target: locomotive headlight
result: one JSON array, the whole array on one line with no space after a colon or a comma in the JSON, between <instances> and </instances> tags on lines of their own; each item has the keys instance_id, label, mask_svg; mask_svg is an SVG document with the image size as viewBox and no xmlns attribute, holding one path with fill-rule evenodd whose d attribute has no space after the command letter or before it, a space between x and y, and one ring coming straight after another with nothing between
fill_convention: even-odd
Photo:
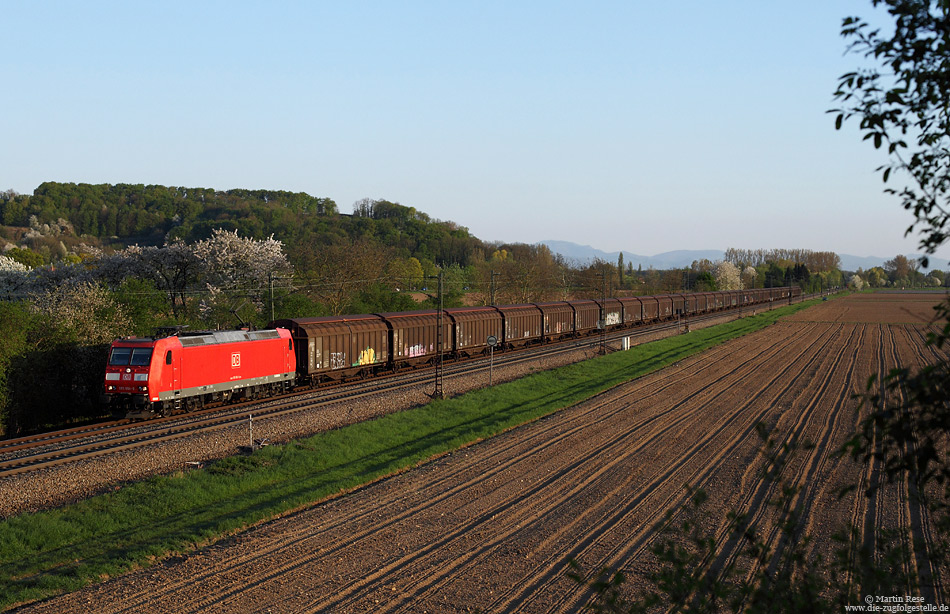
<instances>
[{"instance_id":1,"label":"locomotive headlight","mask_svg":"<svg viewBox=\"0 0 950 614\"><path fill-rule=\"evenodd\" d=\"M107 386L107 390L112 391L116 389L116 386L112 385L108 385L110 386Z\"/></svg>"},{"instance_id":2,"label":"locomotive headlight","mask_svg":"<svg viewBox=\"0 0 950 614\"><path fill-rule=\"evenodd\" d=\"M139 386L139 391L144 392L148 391L147 390L147 386Z\"/></svg>"}]
</instances>

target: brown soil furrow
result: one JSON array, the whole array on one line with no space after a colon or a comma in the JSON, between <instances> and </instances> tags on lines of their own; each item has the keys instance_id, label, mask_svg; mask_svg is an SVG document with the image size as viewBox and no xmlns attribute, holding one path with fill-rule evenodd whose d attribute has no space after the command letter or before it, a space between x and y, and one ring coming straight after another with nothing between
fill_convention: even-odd
<instances>
[{"instance_id":1,"label":"brown soil furrow","mask_svg":"<svg viewBox=\"0 0 950 614\"><path fill-rule=\"evenodd\" d=\"M866 518L873 514L871 498L865 494L876 478L878 469L874 460L864 461L857 459L861 464L861 469L854 487L854 492L848 495L852 502L850 520L846 528L849 532L849 545L847 559L847 585L853 585L861 580L855 576L863 552L867 546L868 536L866 529ZM877 338L873 346L872 370L878 376L870 391L866 386L861 389L862 394L877 392L883 393L883 380L885 357L886 338L889 329L880 323L876 328ZM866 409L856 418L855 433L859 428L860 421L870 409ZM869 538L873 540L873 530Z\"/></svg>"},{"instance_id":2,"label":"brown soil furrow","mask_svg":"<svg viewBox=\"0 0 950 614\"><path fill-rule=\"evenodd\" d=\"M775 516L774 495L779 486L807 487L808 477L812 477L822 468L814 462L827 448L827 439L835 430L828 423L835 423L836 412L825 413L824 419L815 416L819 408L817 398L829 388L834 374L838 369L846 349L853 348L850 362L852 368L857 353L854 340L855 326L830 326L833 336L826 337L822 349L829 352L808 378L796 379L797 394L789 408L780 415L770 416L775 425L769 429L769 438L774 444L771 454L777 454L776 460L781 463L789 462L800 465L795 477L783 484L779 481L780 475L764 476L767 469L775 470L774 465L769 467L761 465L765 457L760 456L755 463L750 463L741 480L743 496L731 509L747 518L749 524L760 528L760 534L764 532L763 542L778 555L782 549L775 547L776 527L765 518ZM745 551L745 539L733 535L725 518L720 523L715 534L717 549L715 560L710 563L711 568L722 570L723 574L728 573ZM809 438L808 430L813 418L823 421L824 425L820 432L824 434L817 445L807 452L811 462L794 463L794 456L805 453L797 447ZM809 392L802 409L797 408L805 390ZM781 453L782 445L790 447L788 453ZM751 566L747 572L750 576L756 570ZM831 352L837 346L837 354ZM784 422L792 422L787 427Z\"/></svg>"},{"instance_id":3,"label":"brown soil furrow","mask_svg":"<svg viewBox=\"0 0 950 614\"><path fill-rule=\"evenodd\" d=\"M886 519L890 529L898 531L902 550L901 562L907 578L919 578L921 570L913 542L913 536L918 533L911 523L912 512L911 507L917 504L911 501L913 487L906 475L902 473L887 487L892 493L880 492L878 496L890 502L887 510ZM908 367L917 362L915 357L909 360L900 354L898 347L898 339L906 341L906 325L901 326L892 326L888 329L890 341L889 345L891 358L894 366ZM899 450L900 459L913 458L914 446L912 442L907 448ZM902 406L906 399L904 392L899 390L897 399Z\"/></svg>"},{"instance_id":4,"label":"brown soil furrow","mask_svg":"<svg viewBox=\"0 0 950 614\"><path fill-rule=\"evenodd\" d=\"M864 496L853 491L843 494L839 491L852 484L859 468L847 454L842 454L844 443L858 427L860 417L857 411L858 401L853 397L865 389L864 384L878 359L876 353L882 342L881 337L885 330L880 325L862 325L862 341L836 400L829 410L836 421L835 432L825 431L830 435L824 445L824 471L807 482L810 492L803 492L798 496L808 504L799 515L805 519L804 530L812 539L811 556L820 555L830 561L834 556L835 534L849 526L854 526L861 515L856 513L850 516L850 525L842 523L840 527L827 522L827 510L835 507L846 510L857 510L855 498Z\"/></svg>"},{"instance_id":5,"label":"brown soil furrow","mask_svg":"<svg viewBox=\"0 0 950 614\"><path fill-rule=\"evenodd\" d=\"M844 351L838 353L823 382L817 387L809 385L808 390L817 392L808 395L807 406L788 441L793 448L792 466L799 466L785 482L795 492L785 506L800 529L791 535L783 535L779 523L773 523L764 542L773 552L769 573L774 574L787 548L803 536L803 532L814 517L811 513L829 471L828 465L833 463L833 456L840 444L839 431L843 411L851 402L852 392L847 383L853 380L867 331L866 325L848 325L852 332L858 332L858 340L854 340L852 335L842 350L851 349L846 365L842 365ZM810 447L794 450L798 442L809 442Z\"/></svg>"},{"instance_id":6,"label":"brown soil furrow","mask_svg":"<svg viewBox=\"0 0 950 614\"><path fill-rule=\"evenodd\" d=\"M902 479L898 475L898 483L888 483L883 460L876 454L868 460L863 480L861 493L867 493L869 488L871 494L863 496L864 515L860 519L860 546L863 557L873 552L873 563L879 565L885 562L883 551L877 548L890 549L907 545L901 537L896 538L902 543L895 544L891 537L883 538L881 531L901 526L900 512L903 508L903 496ZM897 364L894 334L895 326L885 326L882 333L878 372L879 378L878 389L884 402L889 403L900 402L900 391L894 393L885 389L883 378ZM878 587L864 585L874 580L858 577L861 592L878 591ZM904 576L910 577L911 572L906 558L900 556ZM880 432L875 432L875 439L872 445L876 453L881 451Z\"/></svg>"},{"instance_id":7,"label":"brown soil furrow","mask_svg":"<svg viewBox=\"0 0 950 614\"><path fill-rule=\"evenodd\" d=\"M860 519L861 525L861 547L864 553L875 553L877 544L877 529L880 525L882 512L881 507L887 503L880 500L882 479L883 464L879 457L874 456L868 461L865 485L865 493L869 489L875 489L873 496L865 497L866 501L864 516ZM893 365L889 351L892 339L890 327L884 326L881 340L880 363L878 371L879 377L879 389L883 402L890 402L889 395L885 391L883 378ZM880 448L879 433L875 432L875 439L872 445L877 452Z\"/></svg>"},{"instance_id":8,"label":"brown soil furrow","mask_svg":"<svg viewBox=\"0 0 950 614\"><path fill-rule=\"evenodd\" d=\"M920 583L921 594L928 603L942 603L942 597L940 582L940 574L926 553L936 545L932 529L930 514L915 483L901 476L902 514L897 527L908 527L907 545L912 559L913 573ZM917 368L925 366L933 356L925 345L924 332L920 327L904 326L894 335L901 338L895 344L895 350L902 365ZM912 458L917 458L919 450L915 441L911 441L906 453Z\"/></svg>"},{"instance_id":9,"label":"brown soil furrow","mask_svg":"<svg viewBox=\"0 0 950 614\"><path fill-rule=\"evenodd\" d=\"M915 503L911 508L911 526L914 549L918 560L918 566L922 571L920 578L924 594L929 599L928 603L944 603L947 569L942 576L930 558L926 556L927 550L937 546L930 511L926 503L921 502L921 494L914 488L909 499ZM935 326L905 327L908 342L900 347L912 348L915 362L908 360L908 364L915 364L920 367L936 363L939 360L946 359L947 348L939 348L927 342L927 334L935 331ZM916 454L915 448L911 453Z\"/></svg>"}]
</instances>

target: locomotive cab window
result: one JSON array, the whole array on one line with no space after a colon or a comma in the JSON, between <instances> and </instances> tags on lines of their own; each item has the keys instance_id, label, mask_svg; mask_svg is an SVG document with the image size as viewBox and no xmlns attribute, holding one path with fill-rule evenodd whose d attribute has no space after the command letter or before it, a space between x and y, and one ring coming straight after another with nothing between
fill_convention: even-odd
<instances>
[{"instance_id":1,"label":"locomotive cab window","mask_svg":"<svg viewBox=\"0 0 950 614\"><path fill-rule=\"evenodd\" d=\"M146 366L150 364L151 357L153 352L152 348L134 348L132 352L130 364L134 366Z\"/></svg>"},{"instance_id":2,"label":"locomotive cab window","mask_svg":"<svg viewBox=\"0 0 950 614\"><path fill-rule=\"evenodd\" d=\"M165 359L165 364L167 365L171 365L172 363L172 352L173 351L169 350L166 352Z\"/></svg>"},{"instance_id":3,"label":"locomotive cab window","mask_svg":"<svg viewBox=\"0 0 950 614\"><path fill-rule=\"evenodd\" d=\"M132 352L132 348L122 347L116 347L112 349L109 361L109 365L114 366L123 366L128 365Z\"/></svg>"}]
</instances>

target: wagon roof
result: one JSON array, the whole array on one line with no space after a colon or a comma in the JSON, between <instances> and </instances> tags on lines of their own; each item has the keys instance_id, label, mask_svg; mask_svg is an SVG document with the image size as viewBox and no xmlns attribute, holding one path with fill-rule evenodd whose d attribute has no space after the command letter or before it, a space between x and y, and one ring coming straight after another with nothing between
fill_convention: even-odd
<instances>
[{"instance_id":1,"label":"wagon roof","mask_svg":"<svg viewBox=\"0 0 950 614\"><path fill-rule=\"evenodd\" d=\"M374 314L385 319L419 316L425 316L438 315L438 310L434 309L429 309L427 310L418 310L398 312L386 312Z\"/></svg>"},{"instance_id":2,"label":"wagon roof","mask_svg":"<svg viewBox=\"0 0 950 614\"><path fill-rule=\"evenodd\" d=\"M269 323L269 327L286 327L286 323L298 325L303 325L321 323L342 322L340 323L365 320L383 320L378 314L359 314L357 315L346 315L282 319Z\"/></svg>"},{"instance_id":3,"label":"wagon roof","mask_svg":"<svg viewBox=\"0 0 950 614\"><path fill-rule=\"evenodd\" d=\"M473 312L497 312L496 307L492 306L467 306L469 307L446 308L444 311L456 313Z\"/></svg>"}]
</instances>

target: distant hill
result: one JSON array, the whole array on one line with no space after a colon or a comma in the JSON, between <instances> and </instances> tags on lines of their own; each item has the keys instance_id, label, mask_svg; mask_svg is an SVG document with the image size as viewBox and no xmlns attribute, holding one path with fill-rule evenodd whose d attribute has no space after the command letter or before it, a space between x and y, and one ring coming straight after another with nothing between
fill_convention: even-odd
<instances>
[{"instance_id":1,"label":"distant hill","mask_svg":"<svg viewBox=\"0 0 950 614\"><path fill-rule=\"evenodd\" d=\"M687 268L696 260L707 259L714 262L724 257L724 250L677 250L650 256L639 255L624 251L624 263L631 263L634 268L639 266L645 269L652 267L656 269ZM581 245L566 241L546 240L541 242L554 252L560 254L566 259L584 263L596 258L613 263L617 261L620 252L606 252L587 245ZM873 256L863 257L846 254L838 254L841 260L843 271L854 271L860 268L865 270L877 266L883 266L885 261L894 258ZM938 258L931 258L927 269L921 269L925 272L932 269L950 270L950 261ZM920 259L920 254L907 254L908 259Z\"/></svg>"},{"instance_id":2,"label":"distant hill","mask_svg":"<svg viewBox=\"0 0 950 614\"><path fill-rule=\"evenodd\" d=\"M694 260L708 259L712 261L721 260L725 254L722 250L677 250L650 256L641 255L623 251L624 263L630 263L634 268L641 267L645 269L665 269L689 267ZM616 262L621 252L606 252L587 245L581 245L565 241L546 240L541 242L554 252L560 254L566 259L584 263L594 259L599 259L612 263Z\"/></svg>"}]
</instances>

